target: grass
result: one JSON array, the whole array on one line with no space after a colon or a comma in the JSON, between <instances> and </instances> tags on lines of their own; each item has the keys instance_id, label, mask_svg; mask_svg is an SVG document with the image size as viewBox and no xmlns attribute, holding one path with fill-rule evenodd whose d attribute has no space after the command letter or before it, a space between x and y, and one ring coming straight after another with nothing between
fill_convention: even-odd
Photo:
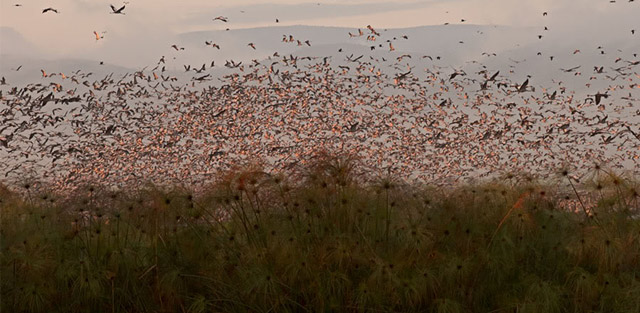
<instances>
[{"instance_id":1,"label":"grass","mask_svg":"<svg viewBox=\"0 0 640 313\"><path fill-rule=\"evenodd\" d=\"M508 174L496 181L447 187L407 184L391 176L365 179L354 160L343 157L323 157L303 170L300 176L264 173L259 166L250 166L221 175L219 181L198 192L182 187L162 187L149 185L135 189L115 190L97 184L61 192L32 184L14 188L0 187L1 231L1 312L539 312L640 312L640 231L638 186L635 180L599 168L578 183L567 173L554 181L537 181L525 175ZM567 209L569 203L577 203L574 211Z\"/></svg>"}]
</instances>

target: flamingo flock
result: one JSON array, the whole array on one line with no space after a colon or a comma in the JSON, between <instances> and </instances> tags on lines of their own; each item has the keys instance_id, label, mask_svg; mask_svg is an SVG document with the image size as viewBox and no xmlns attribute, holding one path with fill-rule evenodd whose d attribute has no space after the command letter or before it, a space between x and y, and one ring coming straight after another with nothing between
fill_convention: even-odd
<instances>
[{"instance_id":1,"label":"flamingo flock","mask_svg":"<svg viewBox=\"0 0 640 313\"><path fill-rule=\"evenodd\" d=\"M533 76L515 80L516 73L499 68L490 68L479 61L463 70L439 66L431 56L405 53L388 38L389 56L340 54L338 58L274 53L271 57L246 63L225 59L224 75L218 78L214 72L215 64L198 66L184 65L186 76L173 75L166 71L164 56L152 67L119 76L112 74L102 77L80 70L70 73L48 73L44 68L38 82L15 87L3 77L0 89L0 159L0 179L9 181L35 177L67 187L89 179L119 185L149 181L165 181L195 184L214 179L217 172L243 162L260 160L269 170L283 170L305 162L319 151L358 155L365 168L381 169L408 179L436 182L455 182L501 174L507 171L522 171L543 175L553 169L569 165L579 170L605 163L638 173L640 158L640 61L634 57L610 59L604 65L596 63L587 84L598 81L607 85L585 96L565 86L559 78L549 85L540 85ZM561 75L583 80L578 67L560 68ZM385 34L368 25L369 35L384 41ZM366 35L359 29L358 34L346 33L345 40ZM119 9L111 5L112 14L123 14L124 5ZM228 17L218 16L213 20L228 23ZM95 41L104 38L94 31ZM281 41L288 42L295 39L284 36ZM576 50L565 53L570 56L581 52ZM221 47L208 41L206 46ZM251 50L260 48L249 42ZM175 51L185 49L173 44Z\"/></svg>"}]
</instances>

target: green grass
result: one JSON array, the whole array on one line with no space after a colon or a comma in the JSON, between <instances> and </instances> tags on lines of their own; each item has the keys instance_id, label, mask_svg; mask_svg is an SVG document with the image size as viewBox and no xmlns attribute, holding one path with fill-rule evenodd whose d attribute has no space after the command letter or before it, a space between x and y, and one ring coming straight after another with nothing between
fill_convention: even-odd
<instances>
[{"instance_id":1,"label":"green grass","mask_svg":"<svg viewBox=\"0 0 640 313\"><path fill-rule=\"evenodd\" d=\"M1 231L1 312L640 312L640 219L634 219L640 200L636 180L599 169L578 183L561 174L557 180L537 181L522 175L505 174L500 180L450 187L441 187L406 184L392 177L363 180L354 161L347 158L325 158L307 167L298 180L283 174L265 174L258 166L248 167L220 176L220 181L197 193L182 187L161 187L150 185L136 189L114 190L99 186L85 186L73 191L58 192L34 185L15 188L0 187ZM563 205L569 201L578 203L576 212L569 212Z\"/></svg>"}]
</instances>

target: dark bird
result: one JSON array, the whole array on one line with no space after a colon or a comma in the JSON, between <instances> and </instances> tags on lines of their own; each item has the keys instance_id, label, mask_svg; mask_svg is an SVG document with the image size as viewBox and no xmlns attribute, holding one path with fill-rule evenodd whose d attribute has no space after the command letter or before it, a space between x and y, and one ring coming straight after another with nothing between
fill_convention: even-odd
<instances>
[{"instance_id":1,"label":"dark bird","mask_svg":"<svg viewBox=\"0 0 640 313\"><path fill-rule=\"evenodd\" d=\"M110 6L112 10L111 14L126 14L122 12L125 8L125 6L124 4L121 8L117 9L112 5L110 5Z\"/></svg>"},{"instance_id":2,"label":"dark bird","mask_svg":"<svg viewBox=\"0 0 640 313\"><path fill-rule=\"evenodd\" d=\"M55 9L51 7L43 9L42 14L43 12L43 14L48 12L51 11L57 13L58 13L57 9Z\"/></svg>"},{"instance_id":3,"label":"dark bird","mask_svg":"<svg viewBox=\"0 0 640 313\"><path fill-rule=\"evenodd\" d=\"M566 69L561 68L562 71L567 72L572 72L580 68L582 66L577 66L572 68Z\"/></svg>"},{"instance_id":4,"label":"dark bird","mask_svg":"<svg viewBox=\"0 0 640 313\"><path fill-rule=\"evenodd\" d=\"M218 48L216 49L220 50L220 46L218 44L214 43L211 41L205 41L206 46L207 45L209 45L213 48Z\"/></svg>"},{"instance_id":5,"label":"dark bird","mask_svg":"<svg viewBox=\"0 0 640 313\"><path fill-rule=\"evenodd\" d=\"M608 98L609 96L608 94L604 93L605 94L597 93L595 95L595 99L596 105L599 105L603 97L604 98Z\"/></svg>"},{"instance_id":6,"label":"dark bird","mask_svg":"<svg viewBox=\"0 0 640 313\"><path fill-rule=\"evenodd\" d=\"M228 18L223 16L219 16L213 19L214 21L219 20L226 23L227 21L228 23Z\"/></svg>"},{"instance_id":7,"label":"dark bird","mask_svg":"<svg viewBox=\"0 0 640 313\"><path fill-rule=\"evenodd\" d=\"M460 75L464 75L464 73L461 73L457 71L456 71L450 75L449 80L451 80L455 78L456 76Z\"/></svg>"},{"instance_id":8,"label":"dark bird","mask_svg":"<svg viewBox=\"0 0 640 313\"><path fill-rule=\"evenodd\" d=\"M498 71L490 77L487 81L494 81L498 75L499 75L500 71Z\"/></svg>"},{"instance_id":9,"label":"dark bird","mask_svg":"<svg viewBox=\"0 0 640 313\"><path fill-rule=\"evenodd\" d=\"M518 92L522 92L526 91L527 86L529 82L529 80L527 79L522 83L523 84L519 86L517 90Z\"/></svg>"}]
</instances>

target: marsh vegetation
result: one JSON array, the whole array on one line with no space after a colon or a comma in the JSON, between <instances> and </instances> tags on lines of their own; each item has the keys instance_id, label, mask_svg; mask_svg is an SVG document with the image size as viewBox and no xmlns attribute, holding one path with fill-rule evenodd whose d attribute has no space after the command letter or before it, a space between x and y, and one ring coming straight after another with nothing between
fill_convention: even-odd
<instances>
[{"instance_id":1,"label":"marsh vegetation","mask_svg":"<svg viewBox=\"0 0 640 313\"><path fill-rule=\"evenodd\" d=\"M578 181L562 171L555 180L539 181L523 173L504 174L497 180L446 187L404 183L400 178L381 175L366 179L359 174L356 160L342 157L322 158L300 170L301 176L266 173L258 166L246 166L221 175L218 181L197 192L184 187L147 185L122 190L88 184L71 191L48 190L45 186L32 183L0 189L1 227L1 306L3 312L608 312L640 312L640 222L637 218L640 187L634 179L598 167Z\"/></svg>"}]
</instances>

